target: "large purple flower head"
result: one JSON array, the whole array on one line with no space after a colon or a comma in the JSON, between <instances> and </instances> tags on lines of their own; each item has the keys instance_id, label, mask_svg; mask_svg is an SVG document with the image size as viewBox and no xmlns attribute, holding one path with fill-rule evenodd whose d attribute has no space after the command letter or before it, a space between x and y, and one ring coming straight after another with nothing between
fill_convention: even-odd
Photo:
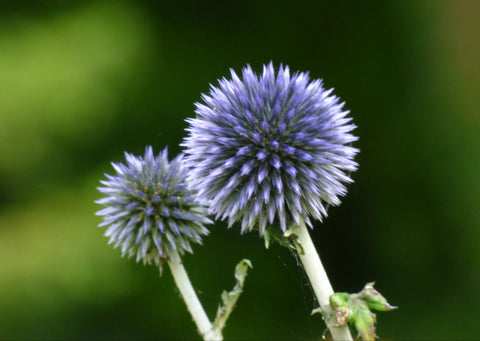
<instances>
[{"instance_id":1,"label":"large purple flower head","mask_svg":"<svg viewBox=\"0 0 480 341\"><path fill-rule=\"evenodd\" d=\"M107 196L95 202L106 207L96 213L104 217L104 221L98 226L109 226L105 233L111 243L116 247L121 247L122 255L135 256L137 262L153 263L160 266L164 260L172 259L173 252L185 253L184 251L192 252L190 242L201 243L201 236L209 233L203 224L212 222L206 217L207 209L196 202L193 191L188 188L186 180L188 171L185 167L183 161L183 155L178 156L169 163L166 149L157 156L154 155L151 147L147 147L144 157L136 157L126 152L126 164L112 163L116 172L114 176L106 174L107 180L101 181L104 186L97 189Z\"/></svg>"},{"instance_id":2,"label":"large purple flower head","mask_svg":"<svg viewBox=\"0 0 480 341\"><path fill-rule=\"evenodd\" d=\"M320 220L327 215L326 206L340 204L339 197L346 194L345 184L352 182L349 173L356 170L357 164L353 159L359 150L349 145L358 138L351 134L355 127L339 99L323 88L321 80L309 81L308 73L295 73L291 75L288 67L281 66L276 74L271 62L258 77L249 66L243 68L241 79L232 69L230 81L224 78L219 81L219 87L212 86L208 95L202 94L203 103L196 103L196 117L186 120L191 126L187 129L189 133L183 144L186 149L186 161L191 167L189 177L200 198L206 202L217 218L228 219L230 226L241 219L241 232L252 230L257 225L262 236L268 228L279 225L284 233L288 223L311 225L310 217Z\"/></svg>"}]
</instances>

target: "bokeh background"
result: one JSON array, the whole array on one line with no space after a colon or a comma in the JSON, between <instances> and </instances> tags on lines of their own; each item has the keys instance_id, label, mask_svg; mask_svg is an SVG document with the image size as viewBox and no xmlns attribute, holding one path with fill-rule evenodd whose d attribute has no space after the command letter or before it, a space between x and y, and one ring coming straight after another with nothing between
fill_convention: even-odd
<instances>
[{"instance_id":1,"label":"bokeh background","mask_svg":"<svg viewBox=\"0 0 480 341\"><path fill-rule=\"evenodd\" d=\"M478 204L480 193L479 97L480 81L480 2L475 0L341 1L152 1L27 1L3 0L0 5L0 339L200 339L167 270L160 279L157 269L120 258L120 252L107 245L93 201L101 196L95 189L104 173L112 173L110 161L122 161L124 150L140 155L148 143L158 151L168 145L171 155L179 154L187 117L193 116L194 102L232 68L239 70L249 62L258 72L267 61L288 64L293 70L310 71L312 78L322 78L347 104L358 127L359 169L341 206L332 209L323 224L317 224L312 234L336 291L358 292L366 282L376 280L376 287L400 310L378 314L378 335L389 340L428 339L478 339L480 331L480 218ZM217 223L203 245L183 259L208 314L213 318L221 291L233 287L233 268L240 259L249 257L254 266L247 279L245 290L224 332L226 340L319 340L325 328L319 316L310 316L311 309L316 307L302 273L289 251L274 245L268 252L256 233L240 236L238 226L227 231L225 223Z\"/></svg>"}]
</instances>

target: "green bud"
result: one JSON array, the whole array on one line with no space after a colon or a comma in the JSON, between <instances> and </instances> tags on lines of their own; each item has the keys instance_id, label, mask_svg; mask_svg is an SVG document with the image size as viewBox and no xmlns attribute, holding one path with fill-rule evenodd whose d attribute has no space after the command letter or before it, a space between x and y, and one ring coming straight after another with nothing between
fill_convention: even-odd
<instances>
[{"instance_id":1,"label":"green bud","mask_svg":"<svg viewBox=\"0 0 480 341\"><path fill-rule=\"evenodd\" d=\"M379 311L388 311L398 308L395 306L390 305L387 301L378 291L374 289L374 282L370 282L372 283L367 283L360 293L358 294L361 298L361 299L365 301L370 309L373 309Z\"/></svg>"},{"instance_id":2,"label":"green bud","mask_svg":"<svg viewBox=\"0 0 480 341\"><path fill-rule=\"evenodd\" d=\"M330 296L330 304L333 309L339 308L340 307L344 307L348 305L349 303L350 298L350 294L346 293L335 293Z\"/></svg>"},{"instance_id":3,"label":"green bud","mask_svg":"<svg viewBox=\"0 0 480 341\"><path fill-rule=\"evenodd\" d=\"M349 322L353 324L357 330L362 340L373 340L377 337L375 325L376 321L376 315L370 310L387 311L398 308L389 304L385 298L377 291L373 287L374 283L370 282L358 294L339 293L335 293L330 296L330 304L333 310L332 313L338 326L342 326Z\"/></svg>"}]
</instances>

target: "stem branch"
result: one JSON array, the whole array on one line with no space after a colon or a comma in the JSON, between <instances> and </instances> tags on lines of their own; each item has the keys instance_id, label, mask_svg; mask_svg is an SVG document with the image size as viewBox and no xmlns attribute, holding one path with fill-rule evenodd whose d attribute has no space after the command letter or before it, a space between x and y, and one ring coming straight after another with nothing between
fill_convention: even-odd
<instances>
[{"instance_id":1,"label":"stem branch","mask_svg":"<svg viewBox=\"0 0 480 341\"><path fill-rule=\"evenodd\" d=\"M347 325L337 326L329 320L326 315L331 309L329 298L334 292L321 261L319 256L311 239L305 224L301 224L300 226L296 226L292 231L298 238L295 244L297 252L306 272L321 308L324 319L329 329L334 340L353 340Z\"/></svg>"}]
</instances>

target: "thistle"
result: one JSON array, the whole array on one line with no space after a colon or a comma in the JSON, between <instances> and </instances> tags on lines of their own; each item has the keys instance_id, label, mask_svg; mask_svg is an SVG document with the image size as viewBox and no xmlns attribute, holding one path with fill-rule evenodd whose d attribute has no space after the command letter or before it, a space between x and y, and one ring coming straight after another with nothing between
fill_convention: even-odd
<instances>
[{"instance_id":1,"label":"thistle","mask_svg":"<svg viewBox=\"0 0 480 341\"><path fill-rule=\"evenodd\" d=\"M258 77L249 66L242 70L242 79L231 69L231 80L221 79L218 87L211 86L209 95L202 95L203 103L196 103L196 117L186 120L191 125L188 129L189 135L184 142L186 161L192 169L189 175L192 184L198 191L199 198L209 205L216 218L228 219L229 225L241 220L241 232L250 231L257 225L262 236L267 229L275 229L278 225L282 232L286 232L288 223L312 225L310 217L320 220L327 215L327 205L340 205L340 197L346 194L345 184L352 182L348 172L356 171L357 163L352 159L359 150L349 145L358 138L350 133L355 128L347 111L343 110L344 103L332 94L332 90L323 89L321 80L309 81L308 73L295 73L291 75L288 67L281 66L276 74L271 62Z\"/></svg>"},{"instance_id":2,"label":"thistle","mask_svg":"<svg viewBox=\"0 0 480 341\"><path fill-rule=\"evenodd\" d=\"M169 162L166 148L158 156L154 156L152 148L147 146L144 157L137 157L125 152L126 164L111 163L117 174L113 176L106 174L107 180L101 181L104 186L98 188L106 197L95 202L106 207L96 213L105 218L99 226L109 226L104 234L109 238L109 243L121 248L122 256L135 257L137 262L154 263L162 270L163 262L167 262L171 270L174 280L201 335L204 340L222 340L222 330L241 293L248 268L252 266L249 260L242 260L237 266L235 273L237 283L233 291L222 293L222 302L213 325L210 321L197 296L182 262L180 256L186 252L192 253L191 243L201 244L203 236L210 232L203 226L212 222L207 217L207 209L197 202L195 192L189 188L187 181L188 170L183 161L183 153Z\"/></svg>"},{"instance_id":3,"label":"thistle","mask_svg":"<svg viewBox=\"0 0 480 341\"><path fill-rule=\"evenodd\" d=\"M187 119L189 136L184 141L187 164L192 168L189 178L199 197L219 219L228 220L229 227L237 221L241 221L241 232L251 231L258 225L260 235L268 238L281 232L285 241L297 252L320 304L324 318L335 340L352 340L347 325L339 326L326 319L331 309L329 298L333 291L305 225L312 227L311 218L321 221L327 214L326 206L340 204L340 197L346 195L346 184L352 182L349 173L357 169L357 164L353 159L359 150L349 145L358 139L351 133L355 127L339 99L323 88L321 79L310 81L307 73L296 72L291 75L288 67L280 66L276 74L271 63L263 68L263 73L257 77L249 65L242 70L242 79L231 69L231 79L220 79L218 87L212 86L208 95L202 94L203 103L196 103L196 118Z\"/></svg>"},{"instance_id":4,"label":"thistle","mask_svg":"<svg viewBox=\"0 0 480 341\"><path fill-rule=\"evenodd\" d=\"M186 180L188 170L183 166L183 155L178 156L169 163L167 148L157 156L154 155L151 147L147 147L144 157L137 157L125 152L126 164L111 163L117 174L113 176L106 174L107 180L101 182L104 186L97 189L108 196L95 202L106 207L96 213L105 219L99 226L109 226L104 234L109 238L109 244L113 244L115 248L121 248L122 256L135 257L137 262L152 263L161 266L163 261L172 259L176 252L182 254L186 251L192 253L191 243L201 244L203 236L209 233L204 225L212 222L206 216L206 209L195 201L194 193L188 188Z\"/></svg>"}]
</instances>

